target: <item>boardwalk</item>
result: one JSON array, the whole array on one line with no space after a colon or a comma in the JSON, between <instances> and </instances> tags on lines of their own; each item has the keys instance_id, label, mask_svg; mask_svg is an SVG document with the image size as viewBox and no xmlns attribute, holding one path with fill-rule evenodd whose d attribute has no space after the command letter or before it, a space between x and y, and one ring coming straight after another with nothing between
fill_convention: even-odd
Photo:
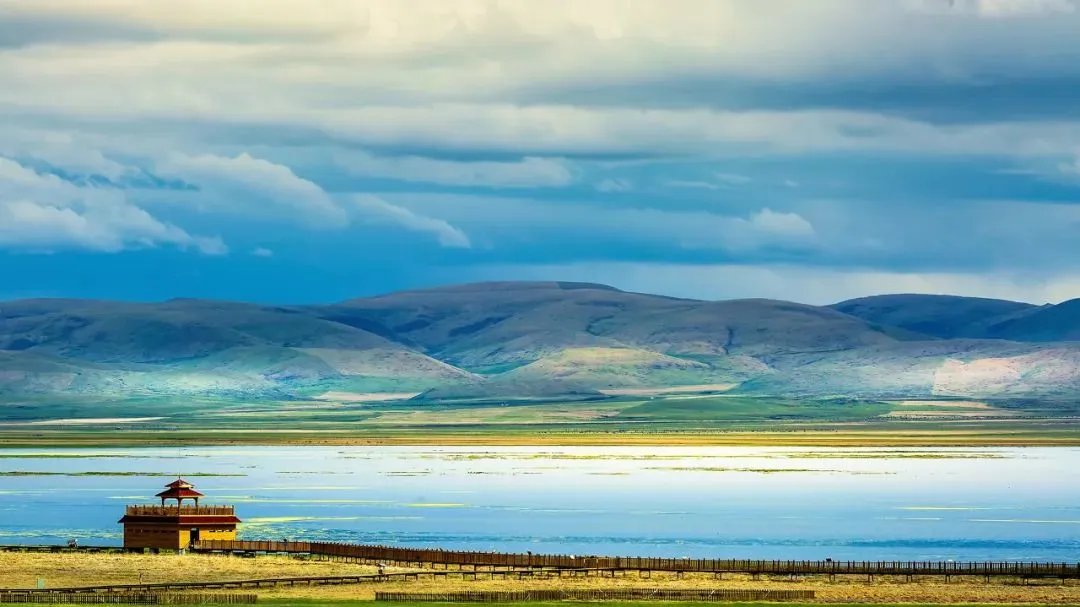
<instances>
[{"instance_id":1,"label":"boardwalk","mask_svg":"<svg viewBox=\"0 0 1080 607\"><path fill-rule=\"evenodd\" d=\"M698 602L803 601L815 599L815 592L811 590L704 589L621 588L613 589L526 590L520 591L478 591L433 593L375 592L375 600L385 602L445 602L490 603L556 601L691 601Z\"/></svg>"},{"instance_id":2,"label":"boardwalk","mask_svg":"<svg viewBox=\"0 0 1080 607\"><path fill-rule=\"evenodd\" d=\"M0 604L22 604L26 603L43 604L99 604L154 605L248 605L257 603L257 594L194 594L190 593L176 594L148 593L76 593L72 592L28 590L29 591L0 591Z\"/></svg>"},{"instance_id":3,"label":"boardwalk","mask_svg":"<svg viewBox=\"0 0 1080 607\"><path fill-rule=\"evenodd\" d=\"M194 549L203 552L308 554L326 558L423 566L435 565L495 569L555 569L605 571L657 571L711 573L744 573L754 575L790 575L931 576L959 576L1075 579L1080 577L1080 563L904 561L828 561L697 559L683 559L632 557L609 557L454 551L336 543L248 541L204 541L196 545Z\"/></svg>"},{"instance_id":4,"label":"boardwalk","mask_svg":"<svg viewBox=\"0 0 1080 607\"><path fill-rule=\"evenodd\" d=\"M531 578L572 577L613 577L619 572L612 570L570 570L558 569L504 570L472 571L426 570L395 573L328 576L312 576L177 582L145 583L118 583L71 587L60 587L45 589L24 589L0 590L0 592L40 595L52 594L162 592L217 589L266 588L285 586L343 585L454 579L467 580L492 579L507 579L522 580Z\"/></svg>"}]
</instances>

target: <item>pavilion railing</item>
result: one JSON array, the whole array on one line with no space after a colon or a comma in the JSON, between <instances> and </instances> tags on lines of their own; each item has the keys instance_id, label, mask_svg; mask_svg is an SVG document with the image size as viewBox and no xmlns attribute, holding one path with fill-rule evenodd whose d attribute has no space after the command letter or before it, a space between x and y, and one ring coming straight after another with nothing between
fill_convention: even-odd
<instances>
[{"instance_id":1,"label":"pavilion railing","mask_svg":"<svg viewBox=\"0 0 1080 607\"><path fill-rule=\"evenodd\" d=\"M210 506L140 505L128 505L125 510L125 514L131 516L167 516L188 515L217 516L235 516L235 507L218 505Z\"/></svg>"}]
</instances>

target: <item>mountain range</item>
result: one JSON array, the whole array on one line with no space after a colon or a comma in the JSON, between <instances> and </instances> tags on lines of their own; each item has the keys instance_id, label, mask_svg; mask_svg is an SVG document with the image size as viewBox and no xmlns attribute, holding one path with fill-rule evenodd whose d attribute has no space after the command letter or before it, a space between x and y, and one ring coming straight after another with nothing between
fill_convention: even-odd
<instances>
[{"instance_id":1,"label":"mountain range","mask_svg":"<svg viewBox=\"0 0 1080 607\"><path fill-rule=\"evenodd\" d=\"M572 398L599 397L602 390L685 385L723 385L756 394L880 397L967 396L989 398L1080 396L1080 299L1044 306L1001 300L931 295L880 295L820 306L761 299L703 301L627 292L603 285L560 282L506 282L471 284L403 292L324 305L282 306L186 299L147 303L60 299L19 300L0 303L0 394L8 400L31 396L219 395L245 399L302 398L333 391L359 394L381 392L420 393L419 400Z\"/></svg>"}]
</instances>

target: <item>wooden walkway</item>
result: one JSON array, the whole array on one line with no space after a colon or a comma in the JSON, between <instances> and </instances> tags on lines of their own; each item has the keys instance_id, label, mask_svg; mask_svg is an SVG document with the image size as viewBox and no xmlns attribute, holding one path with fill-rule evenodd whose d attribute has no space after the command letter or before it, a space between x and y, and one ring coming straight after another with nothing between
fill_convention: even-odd
<instances>
[{"instance_id":1,"label":"wooden walkway","mask_svg":"<svg viewBox=\"0 0 1080 607\"><path fill-rule=\"evenodd\" d=\"M905 576L935 576L949 578L953 576L1006 577L1026 579L1045 578L1080 579L1080 563L1010 562L880 561L829 561L698 559L680 559L637 557L610 557L454 551L337 543L250 541L203 541L193 548L201 552L236 553L274 553L307 554L322 558L361 562L378 562L420 567L438 565L450 567L497 570L564 569L569 570L698 573L802 576L814 575Z\"/></svg>"},{"instance_id":2,"label":"wooden walkway","mask_svg":"<svg viewBox=\"0 0 1080 607\"><path fill-rule=\"evenodd\" d=\"M462 571L428 570L396 573L329 576L314 576L179 582L120 584L109 584L41 589L0 589L0 593L35 594L122 593L219 589L265 588L284 586L336 585L419 581L424 579L435 580L455 579L468 580L491 579L509 579L522 580L532 578L577 577L603 576L614 577L618 572L610 570L525 570Z\"/></svg>"},{"instance_id":3,"label":"wooden walkway","mask_svg":"<svg viewBox=\"0 0 1080 607\"><path fill-rule=\"evenodd\" d=\"M431 593L375 592L375 600L385 602L457 602L480 603L579 601L678 601L711 602L790 601L806 601L815 599L815 591L809 590L712 589L619 588L611 589L526 590L522 591L478 591Z\"/></svg>"},{"instance_id":4,"label":"wooden walkway","mask_svg":"<svg viewBox=\"0 0 1080 607\"><path fill-rule=\"evenodd\" d=\"M280 585L365 583L398 580L411 581L423 576L434 579L451 576L474 580L481 575L496 578L555 576L614 576L634 571L644 578L653 572L706 573L719 577L729 573L787 576L863 576L871 580L876 576L899 576L910 580L917 576L952 577L968 576L985 578L1048 579L1080 579L1080 563L1011 562L875 561L828 561L697 559L679 559L636 557L610 557L455 551L338 543L251 541L201 541L192 548L197 552L251 556L270 553L301 554L320 559L417 567L423 571L377 575L253 579L249 580L155 584L113 585L79 588L71 591L120 591L154 589L244 588ZM124 552L122 547L89 546L73 549L62 546L16 546L0 546L0 550L39 552Z\"/></svg>"},{"instance_id":5,"label":"wooden walkway","mask_svg":"<svg viewBox=\"0 0 1080 607\"><path fill-rule=\"evenodd\" d=\"M125 553L125 548L118 546L81 546L77 548L71 548L65 545L0 545L0 552L20 552L43 553L72 553L76 552L97 553Z\"/></svg>"},{"instance_id":6,"label":"wooden walkway","mask_svg":"<svg viewBox=\"0 0 1080 607\"><path fill-rule=\"evenodd\" d=\"M150 593L80 593L53 591L8 591L0 590L0 604L114 604L137 605L234 605L241 604L245 605L256 604L258 597L254 594L194 594L190 593L174 594Z\"/></svg>"}]
</instances>

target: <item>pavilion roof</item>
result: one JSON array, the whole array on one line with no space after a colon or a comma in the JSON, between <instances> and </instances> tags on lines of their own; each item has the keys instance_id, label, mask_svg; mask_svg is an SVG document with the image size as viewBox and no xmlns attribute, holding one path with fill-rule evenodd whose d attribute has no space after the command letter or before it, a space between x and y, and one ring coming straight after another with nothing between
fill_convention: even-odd
<instances>
[{"instance_id":1,"label":"pavilion roof","mask_svg":"<svg viewBox=\"0 0 1080 607\"><path fill-rule=\"evenodd\" d=\"M177 488L175 489L168 489L157 494L156 497L163 498L189 498L204 497L203 493L187 488Z\"/></svg>"},{"instance_id":2,"label":"pavilion roof","mask_svg":"<svg viewBox=\"0 0 1080 607\"><path fill-rule=\"evenodd\" d=\"M194 485L181 478L176 478L178 479L166 485L166 490L156 494L156 497L167 499L196 498L205 496L194 489Z\"/></svg>"}]
</instances>

